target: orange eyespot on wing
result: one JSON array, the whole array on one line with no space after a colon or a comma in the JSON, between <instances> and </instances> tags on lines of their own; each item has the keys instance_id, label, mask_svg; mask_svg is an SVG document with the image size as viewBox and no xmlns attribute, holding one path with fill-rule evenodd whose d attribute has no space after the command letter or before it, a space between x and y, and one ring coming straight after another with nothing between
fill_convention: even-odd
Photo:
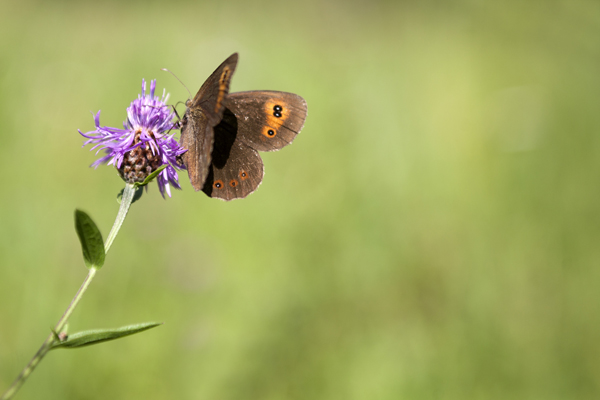
<instances>
[{"instance_id":1,"label":"orange eyespot on wing","mask_svg":"<svg viewBox=\"0 0 600 400\"><path fill-rule=\"evenodd\" d=\"M280 98L273 98L265 102L264 108L264 112L267 117L267 124L271 126L275 131L284 124L286 120L290 114L290 109L284 100Z\"/></svg>"},{"instance_id":2,"label":"orange eyespot on wing","mask_svg":"<svg viewBox=\"0 0 600 400\"><path fill-rule=\"evenodd\" d=\"M262 134L263 135L268 138L272 138L276 136L277 134L277 130L268 125L263 127L261 132Z\"/></svg>"},{"instance_id":3,"label":"orange eyespot on wing","mask_svg":"<svg viewBox=\"0 0 600 400\"><path fill-rule=\"evenodd\" d=\"M246 92L229 93L224 100L225 107L232 113L235 119L226 121L237 134L237 138L254 149L261 151L272 151L280 149L291 143L302 128L307 114L306 101L301 97L291 93L272 91L250 91Z\"/></svg>"},{"instance_id":4,"label":"orange eyespot on wing","mask_svg":"<svg viewBox=\"0 0 600 400\"><path fill-rule=\"evenodd\" d=\"M216 141L214 151L228 155L224 163L215 162L211 165L211 169L204 186L203 190L208 196L222 199L228 201L237 198L242 198L253 192L257 188L261 182L264 174L263 164L258 152L239 141L234 141L232 144L225 141ZM216 129L222 133L226 133L219 128ZM219 161L219 157L215 156L215 160Z\"/></svg>"}]
</instances>

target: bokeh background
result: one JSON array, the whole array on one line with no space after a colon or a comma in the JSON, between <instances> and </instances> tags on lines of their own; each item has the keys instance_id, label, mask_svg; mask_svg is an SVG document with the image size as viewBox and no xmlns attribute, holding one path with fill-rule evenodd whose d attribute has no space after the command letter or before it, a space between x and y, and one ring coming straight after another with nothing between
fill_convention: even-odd
<instances>
[{"instance_id":1,"label":"bokeh background","mask_svg":"<svg viewBox=\"0 0 600 400\"><path fill-rule=\"evenodd\" d=\"M167 88L173 104L189 97L184 87L159 68L169 67L195 92L210 73L233 51L241 54L231 91L270 89L300 93L308 102L307 124L292 146L263 156L266 174L260 189L246 199L225 203L194 192L183 174L184 190L163 201L155 185L135 204L100 273L72 317L69 331L120 326L143 321L165 321L163 326L136 336L84 349L49 353L17 396L24 399L598 399L600 389L600 2L583 0L551 1L306 1L35 2L0 1L0 311L0 393L7 388L56 323L86 274L73 224L74 208L88 211L106 236L119 209L114 197L123 185L112 167L88 168L94 159L76 130L93 130L92 112L102 109L101 124L120 127L126 107L138 95L142 79L158 78L158 89Z\"/></svg>"}]
</instances>

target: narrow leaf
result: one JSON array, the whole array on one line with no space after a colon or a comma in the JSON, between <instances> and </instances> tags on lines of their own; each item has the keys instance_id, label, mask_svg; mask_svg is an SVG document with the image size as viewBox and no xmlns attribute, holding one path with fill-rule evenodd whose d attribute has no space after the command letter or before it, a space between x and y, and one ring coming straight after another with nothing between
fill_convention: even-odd
<instances>
[{"instance_id":1,"label":"narrow leaf","mask_svg":"<svg viewBox=\"0 0 600 400\"><path fill-rule=\"evenodd\" d=\"M84 212L80 210L75 210L75 226L81 245L85 264L89 268L101 268L104 263L105 257L105 251L102 236L94 221Z\"/></svg>"},{"instance_id":2,"label":"narrow leaf","mask_svg":"<svg viewBox=\"0 0 600 400\"><path fill-rule=\"evenodd\" d=\"M164 169L169 165L165 164L164 164L156 170L151 173L142 183L137 183L139 182L133 183L134 187L138 188L146 185L150 183L157 175L161 173L163 169Z\"/></svg>"},{"instance_id":3,"label":"narrow leaf","mask_svg":"<svg viewBox=\"0 0 600 400\"><path fill-rule=\"evenodd\" d=\"M51 329L52 334L55 340L56 341L60 342L61 340L58 333L53 329Z\"/></svg>"},{"instance_id":4,"label":"narrow leaf","mask_svg":"<svg viewBox=\"0 0 600 400\"><path fill-rule=\"evenodd\" d=\"M67 340L60 342L55 342L52 347L52 349L61 348L76 348L100 343L121 338L127 336L147 330L163 324L163 323L150 322L126 326L114 329L102 329L85 331L79 332L69 335Z\"/></svg>"}]
</instances>

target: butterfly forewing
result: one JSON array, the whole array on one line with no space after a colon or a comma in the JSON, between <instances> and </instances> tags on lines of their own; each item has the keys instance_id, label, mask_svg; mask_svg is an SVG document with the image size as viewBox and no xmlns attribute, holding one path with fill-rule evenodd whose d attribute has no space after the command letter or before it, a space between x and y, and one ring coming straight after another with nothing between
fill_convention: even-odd
<instances>
[{"instance_id":1,"label":"butterfly forewing","mask_svg":"<svg viewBox=\"0 0 600 400\"><path fill-rule=\"evenodd\" d=\"M194 98L189 102L188 107L192 108L199 107L208 115L215 125L220 121L224 108L224 102L227 96L232 76L236 68L238 60L238 54L234 53L223 62L208 78L201 87Z\"/></svg>"},{"instance_id":2,"label":"butterfly forewing","mask_svg":"<svg viewBox=\"0 0 600 400\"><path fill-rule=\"evenodd\" d=\"M210 164L214 138L213 127L218 124L222 117L225 108L224 103L229 90L230 81L237 64L238 56L236 52L223 62L203 84L194 98L186 103L187 108L181 123L181 145L188 150L182 157L183 161L186 166L193 187L198 191L202 188L208 174Z\"/></svg>"},{"instance_id":3,"label":"butterfly forewing","mask_svg":"<svg viewBox=\"0 0 600 400\"><path fill-rule=\"evenodd\" d=\"M226 107L237 117L238 129L238 135L240 139L251 147L261 151L271 151L278 150L291 143L302 128L307 114L307 108L305 100L296 94L274 91L249 91L229 94L225 102Z\"/></svg>"},{"instance_id":4,"label":"butterfly forewing","mask_svg":"<svg viewBox=\"0 0 600 400\"><path fill-rule=\"evenodd\" d=\"M208 167L211 162L211 155L214 137L213 128L208 122L208 117L197 110L191 110L185 114L188 116L187 121L182 127L181 132L181 146L189 150L181 156L187 169L192 185L197 191L200 190L208 172Z\"/></svg>"}]
</instances>

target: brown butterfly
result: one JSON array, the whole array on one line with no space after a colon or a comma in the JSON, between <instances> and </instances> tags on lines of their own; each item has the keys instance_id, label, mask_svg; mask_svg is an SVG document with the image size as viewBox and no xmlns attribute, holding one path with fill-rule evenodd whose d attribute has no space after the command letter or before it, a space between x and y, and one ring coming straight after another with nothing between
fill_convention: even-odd
<instances>
[{"instance_id":1,"label":"brown butterfly","mask_svg":"<svg viewBox=\"0 0 600 400\"><path fill-rule=\"evenodd\" d=\"M203 84L194 98L186 102L186 112L181 121L181 145L188 150L182 157L192 184L196 191L203 190L208 196L228 200L245 197L256 189L262 181L264 173L263 163L258 151L273 151L278 150L291 143L302 128L307 114L307 106L304 98L291 93L272 91L253 91L229 93L229 86L238 61L238 56L235 52L215 70Z\"/></svg>"}]
</instances>

